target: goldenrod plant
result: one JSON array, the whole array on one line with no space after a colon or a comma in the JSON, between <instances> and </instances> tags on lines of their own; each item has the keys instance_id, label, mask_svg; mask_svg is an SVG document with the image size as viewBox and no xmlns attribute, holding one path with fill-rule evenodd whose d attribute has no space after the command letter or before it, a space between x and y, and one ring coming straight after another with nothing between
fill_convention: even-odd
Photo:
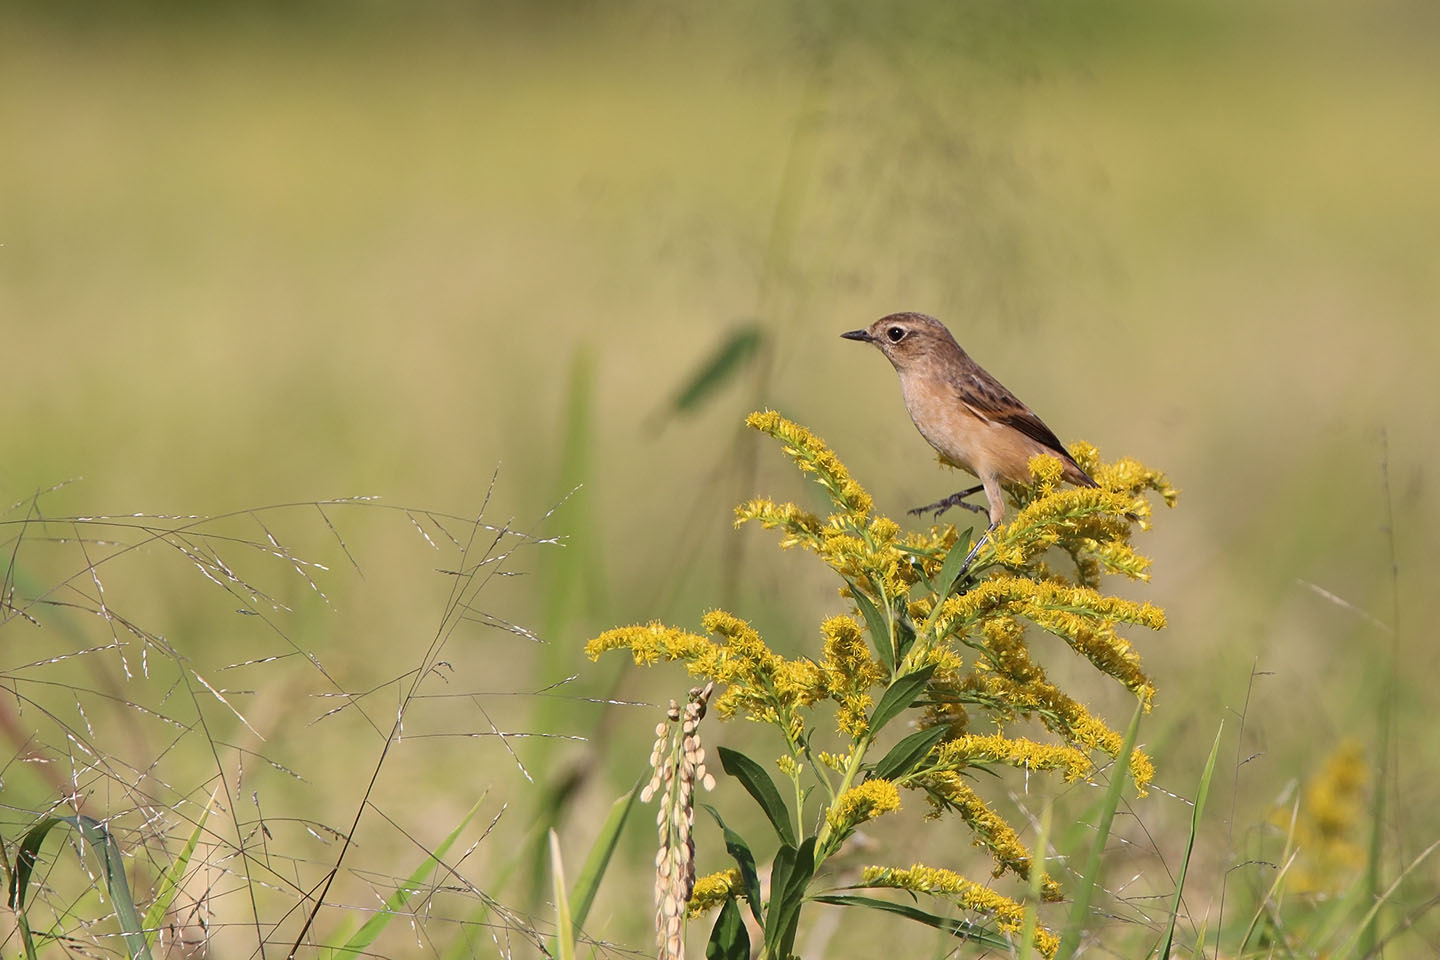
<instances>
[{"instance_id":1,"label":"goldenrod plant","mask_svg":"<svg viewBox=\"0 0 1440 960\"><path fill-rule=\"evenodd\" d=\"M1140 710L1148 710L1156 691L1121 628L1130 625L1159 630L1166 622L1161 608L1101 592L1106 574L1146 581L1149 562L1130 545L1132 532L1150 525L1152 493L1171 506L1177 494L1163 475L1129 459L1103 463L1095 447L1077 443L1071 454L1100 486L1062 490L1060 460L1042 455L1031 462L1032 483L1009 491L1018 509L982 543L968 569L961 564L975 540L949 523L914 531L875 511L871 497L819 437L771 410L751 414L746 424L778 440L799 469L824 487L833 508L826 516L762 497L738 506L735 525L755 523L780 532L782 546L808 549L834 570L852 610L822 620L817 656L788 658L772 650L748 622L722 609L703 614L704 635L655 622L609 630L586 644L589 657L625 648L639 665L682 660L691 675L716 687L710 707L723 718L738 716L772 725L784 746L776 767L789 784L788 801L762 763L720 746L720 765L759 803L779 839L763 903L753 844L719 821L733 866L695 880L693 866L678 885L671 870L677 848L689 859L691 802L699 742L666 751L664 729L653 756L659 784L677 776L686 809L661 810L664 823L687 825L682 838L661 844L662 882L658 884L661 957L684 953L663 898L687 891L689 916L719 906L706 957L745 958L752 953L737 902L744 899L763 936L758 957L791 957L801 908L806 900L889 911L1007 951L1026 923L1024 903L940 865L873 864L844 891L821 890L825 864L862 823L899 811L906 794L924 797L931 820L954 813L993 859L994 878L1012 877L1050 901L1065 895L1010 823L985 799L974 771L1007 766L1077 782L1097 774L1096 754L1121 761L1142 796L1154 773L1150 758L1049 678L1028 645L1032 629L1048 631L1136 696ZM948 903L937 912L851 892L858 888L898 888ZM1061 938L1038 924L1023 949L1053 958ZM835 706L835 735L823 734L811 714L826 700ZM1037 720L1051 736L1045 743L1009 732L1022 720ZM883 753L875 747L886 727L909 729Z\"/></svg>"}]
</instances>

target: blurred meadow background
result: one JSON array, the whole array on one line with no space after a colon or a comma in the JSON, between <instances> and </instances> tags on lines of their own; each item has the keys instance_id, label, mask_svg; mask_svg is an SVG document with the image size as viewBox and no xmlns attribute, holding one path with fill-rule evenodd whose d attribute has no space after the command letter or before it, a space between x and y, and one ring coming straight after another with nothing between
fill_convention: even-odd
<instances>
[{"instance_id":1,"label":"blurred meadow background","mask_svg":"<svg viewBox=\"0 0 1440 960\"><path fill-rule=\"evenodd\" d=\"M1440 836L1435 619L1440 333L1440 18L1427 2L973 2L677 4L640 1L607 4L8 4L0 13L0 400L6 413L0 474L5 700L0 834L7 848L47 809L112 818L143 890L220 790L205 843L167 921L180 948L234 958L288 949L355 820L355 841L306 938L314 943L374 909L479 801L441 873L370 950L388 956L537 955L553 916L537 840L553 824L578 868L612 801L642 776L658 708L690 685L681 668L584 659L583 641L609 626L658 618L691 629L717 604L751 620L787 656L814 648L819 619L847 609L826 570L756 529L731 530L733 504L754 495L814 500L772 442L740 427L748 411L772 406L823 436L891 517L957 488L907 420L889 364L838 335L897 309L929 312L1064 437L1165 470L1183 495L1137 543L1155 562L1152 582L1125 589L1168 610L1168 630L1134 638L1159 694L1141 732L1164 789L1125 808L1093 933L1094 956L1135 956L1173 884L1197 779L1222 719L1221 762L1186 890L1187 943L1242 922L1277 874L1282 820L1336 751L1358 749L1369 772L1344 840L1356 850L1331 895L1363 873L1376 823L1381 887L1404 875L1382 914L1388 956L1436 955L1437 866L1405 867ZM630 826L585 929L602 955L649 954L651 839L648 812ZM803 956L937 946L933 930L831 910L800 931ZM989 873L962 831L920 827L920 802L872 831L895 864L921 855ZM46 848L53 926L121 954L108 921L62 894L83 858ZM1057 654L1052 675L1119 725L1130 698ZM768 758L767 731L737 721L706 734ZM710 824L699 833L701 872L726 865ZM723 784L710 800L746 824L748 800ZM1011 802L1032 814L1028 782L1013 780ZM403 703L404 734L381 754Z\"/></svg>"}]
</instances>

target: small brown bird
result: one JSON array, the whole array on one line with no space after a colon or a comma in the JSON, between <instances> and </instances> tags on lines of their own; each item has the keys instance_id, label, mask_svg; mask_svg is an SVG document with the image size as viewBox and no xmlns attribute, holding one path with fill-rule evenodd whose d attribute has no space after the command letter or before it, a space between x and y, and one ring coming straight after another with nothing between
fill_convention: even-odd
<instances>
[{"instance_id":1,"label":"small brown bird","mask_svg":"<svg viewBox=\"0 0 1440 960\"><path fill-rule=\"evenodd\" d=\"M946 460L977 476L981 484L910 512L918 514L933 510L937 516L956 504L981 513L984 509L963 499L983 489L988 501L989 530L993 530L1004 516L1005 504L1001 483L1030 483L1029 460L1041 452L1058 457L1063 465L1063 479L1078 486L1095 487L1096 483L1070 456L1052 430L1018 398L968 356L941 322L925 314L908 312L889 315L862 329L842 333L843 338L872 343L889 359L899 375L906 408L920 433Z\"/></svg>"}]
</instances>

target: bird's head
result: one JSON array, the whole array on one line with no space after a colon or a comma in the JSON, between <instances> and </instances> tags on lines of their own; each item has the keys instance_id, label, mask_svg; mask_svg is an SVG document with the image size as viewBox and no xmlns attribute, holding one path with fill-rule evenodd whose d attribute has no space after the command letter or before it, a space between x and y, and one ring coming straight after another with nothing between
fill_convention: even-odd
<instances>
[{"instance_id":1,"label":"bird's head","mask_svg":"<svg viewBox=\"0 0 1440 960\"><path fill-rule=\"evenodd\" d=\"M947 328L938 319L921 313L906 312L892 314L877 320L868 327L843 333L842 337L875 345L890 361L897 370L902 372L916 365L932 360L945 359L960 349Z\"/></svg>"}]
</instances>

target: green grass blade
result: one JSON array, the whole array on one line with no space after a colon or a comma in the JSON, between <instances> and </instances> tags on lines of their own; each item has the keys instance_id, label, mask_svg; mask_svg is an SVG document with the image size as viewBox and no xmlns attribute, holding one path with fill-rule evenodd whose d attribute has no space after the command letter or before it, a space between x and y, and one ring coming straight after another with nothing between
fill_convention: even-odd
<instances>
[{"instance_id":1,"label":"green grass blade","mask_svg":"<svg viewBox=\"0 0 1440 960\"><path fill-rule=\"evenodd\" d=\"M106 889L119 924L128 955L134 960L150 960L151 956L142 923L129 888L119 848L105 823L87 816L48 817L31 828L22 839L17 853L10 889L9 903L19 917L23 918L25 899L40 847L54 826L65 824L76 830L100 862ZM27 958L34 955L34 944L29 936L27 921L25 940Z\"/></svg>"},{"instance_id":2,"label":"green grass blade","mask_svg":"<svg viewBox=\"0 0 1440 960\"><path fill-rule=\"evenodd\" d=\"M1048 797L1041 812L1040 830L1036 840L1030 873L1029 894L1024 911L1019 950L1019 960L1031 960L1035 953L1034 936L1038 923L1038 906L1042 898L1042 883L1045 872L1045 852L1048 848L1049 838L1053 814L1053 804Z\"/></svg>"},{"instance_id":3,"label":"green grass blade","mask_svg":"<svg viewBox=\"0 0 1440 960\"><path fill-rule=\"evenodd\" d=\"M1169 917L1159 956L1163 958L1170 958L1174 940L1174 933L1189 863L1194 847L1214 770L1223 731L1224 723L1222 719L1200 781L1193 809L1189 833L1169 913Z\"/></svg>"},{"instance_id":4,"label":"green grass blade","mask_svg":"<svg viewBox=\"0 0 1440 960\"><path fill-rule=\"evenodd\" d=\"M1267 905L1271 903L1280 889L1299 854L1298 850L1289 855L1265 895L1260 900L1252 916L1236 949L1238 953L1242 954L1254 933L1260 920L1265 913Z\"/></svg>"},{"instance_id":5,"label":"green grass blade","mask_svg":"<svg viewBox=\"0 0 1440 960\"><path fill-rule=\"evenodd\" d=\"M1080 882L1080 886L1063 934L1061 945L1056 955L1056 960L1069 960L1076 952L1085 926L1094 892L1101 870L1103 852L1125 782L1129 779L1129 760L1134 748L1144 706L1138 702L1126 732L1122 747L1116 758L1095 836Z\"/></svg>"},{"instance_id":6,"label":"green grass blade","mask_svg":"<svg viewBox=\"0 0 1440 960\"><path fill-rule=\"evenodd\" d=\"M178 892L186 870L213 808L215 797L213 792L183 850L167 869L161 879L158 891L143 920L143 930L147 945L153 947L158 937L165 915Z\"/></svg>"},{"instance_id":7,"label":"green grass blade","mask_svg":"<svg viewBox=\"0 0 1440 960\"><path fill-rule=\"evenodd\" d=\"M562 960L575 960L574 926L567 895L561 852L557 833L552 829L549 833L549 844L552 879L552 891L556 915L556 932L554 956Z\"/></svg>"},{"instance_id":8,"label":"green grass blade","mask_svg":"<svg viewBox=\"0 0 1440 960\"><path fill-rule=\"evenodd\" d=\"M485 801L482 796L470 809L456 826L431 853L427 855L398 888L386 900L382 910L372 916L352 935L338 946L327 944L319 949L318 955L326 960L338 957L354 957L363 953L406 906L411 898L423 887L426 880Z\"/></svg>"},{"instance_id":9,"label":"green grass blade","mask_svg":"<svg viewBox=\"0 0 1440 960\"><path fill-rule=\"evenodd\" d=\"M1440 841L1436 841L1419 854L1395 879L1386 890L1375 898L1360 923L1352 929L1348 938L1331 955L1335 957L1347 957L1354 951L1355 956L1364 957L1370 955L1366 947L1375 937L1374 932L1369 932L1379 911L1383 908L1408 875L1418 868L1440 845ZM1361 948L1356 950L1357 942Z\"/></svg>"},{"instance_id":10,"label":"green grass blade","mask_svg":"<svg viewBox=\"0 0 1440 960\"><path fill-rule=\"evenodd\" d=\"M18 847L9 890L8 905L18 914L23 914L29 879L32 875L40 847L51 829L63 822L60 818L48 817L31 827L21 839Z\"/></svg>"},{"instance_id":11,"label":"green grass blade","mask_svg":"<svg viewBox=\"0 0 1440 960\"><path fill-rule=\"evenodd\" d=\"M150 960L151 955L124 871L124 864L117 844L105 823L90 817L81 815L76 817L65 817L59 819L77 828L100 860L105 878L107 892L110 896L128 953L132 960Z\"/></svg>"},{"instance_id":12,"label":"green grass blade","mask_svg":"<svg viewBox=\"0 0 1440 960\"><path fill-rule=\"evenodd\" d=\"M642 788L648 777L637 782L629 792L615 801L570 892L571 914L574 927L583 928L603 877L617 847L622 831L635 807Z\"/></svg>"},{"instance_id":13,"label":"green grass blade","mask_svg":"<svg viewBox=\"0 0 1440 960\"><path fill-rule=\"evenodd\" d=\"M676 414L693 413L715 392L740 373L754 356L764 340L764 331L757 325L752 324L734 328L697 367L675 396L671 411Z\"/></svg>"}]
</instances>

